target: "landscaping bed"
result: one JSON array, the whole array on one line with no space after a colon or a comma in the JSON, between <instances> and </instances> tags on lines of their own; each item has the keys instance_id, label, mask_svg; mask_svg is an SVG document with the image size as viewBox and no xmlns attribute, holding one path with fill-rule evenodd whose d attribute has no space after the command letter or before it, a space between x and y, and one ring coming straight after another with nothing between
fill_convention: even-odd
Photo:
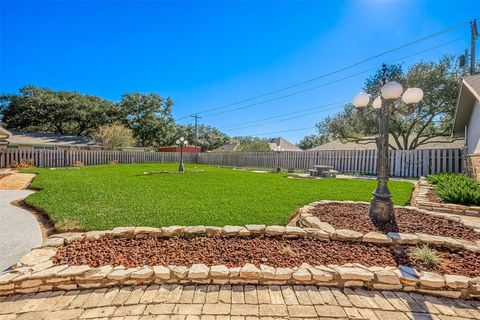
<instances>
[{"instance_id":1,"label":"landscaping bed","mask_svg":"<svg viewBox=\"0 0 480 320\"><path fill-rule=\"evenodd\" d=\"M428 201L436 203L445 203L445 201L441 198L439 197L433 188L428 190L426 197L428 200Z\"/></svg>"},{"instance_id":2,"label":"landscaping bed","mask_svg":"<svg viewBox=\"0 0 480 320\"><path fill-rule=\"evenodd\" d=\"M189 266L200 263L210 266L222 264L228 267L241 267L247 263L251 263L257 266L264 264L274 267L297 267L305 263L312 265L322 265L356 263L366 266L394 267L400 265L408 265L419 270L434 271L443 274L457 274L473 277L480 276L480 253L466 250L451 250L440 247L432 247L439 255L438 265L426 265L415 258L415 246L389 246L366 243L335 241L326 241L304 238L289 239L282 237L249 236L240 238L234 237L201 237L188 237L129 239L122 238L116 239L104 238L97 240L74 242L59 248L53 260L55 264L88 265L95 267L107 265L122 265L126 267L137 267L159 265L172 265Z\"/></svg>"},{"instance_id":3,"label":"landscaping bed","mask_svg":"<svg viewBox=\"0 0 480 320\"><path fill-rule=\"evenodd\" d=\"M309 212L314 216L318 217L322 221L330 224L337 229L347 229L362 232L378 231L383 232L420 233L424 233L436 236L448 237L472 241L480 240L480 234L460 223L436 217L416 211L404 208L395 208L396 223L383 224L372 222L369 216L368 211L369 206L367 204L353 203L326 203L324 204L318 204Z\"/></svg>"},{"instance_id":4,"label":"landscaping bed","mask_svg":"<svg viewBox=\"0 0 480 320\"><path fill-rule=\"evenodd\" d=\"M480 205L480 184L471 178L464 174L442 173L428 176L427 180L430 184L435 185L434 193L444 201L444 202L465 205Z\"/></svg>"},{"instance_id":5,"label":"landscaping bed","mask_svg":"<svg viewBox=\"0 0 480 320\"><path fill-rule=\"evenodd\" d=\"M413 193L412 204L417 207L432 212L444 214L446 213L461 216L467 216L480 217L480 206L452 203L443 199L437 192L439 186L430 184L425 177L421 177L418 182ZM480 225L474 229L480 229ZM457 186L457 188L463 189Z\"/></svg>"}]
</instances>

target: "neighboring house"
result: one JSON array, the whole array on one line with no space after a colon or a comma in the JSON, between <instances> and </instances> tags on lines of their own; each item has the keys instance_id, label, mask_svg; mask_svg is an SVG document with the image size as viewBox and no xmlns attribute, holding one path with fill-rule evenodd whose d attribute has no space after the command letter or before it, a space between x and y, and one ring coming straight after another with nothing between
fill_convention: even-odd
<instances>
[{"instance_id":1,"label":"neighboring house","mask_svg":"<svg viewBox=\"0 0 480 320\"><path fill-rule=\"evenodd\" d=\"M93 139L82 136L68 136L50 133L15 131L10 131L9 136L5 139L8 143L8 145L0 145L0 148L17 149L48 149L52 150L59 149L72 149L95 150L101 149L102 147L96 143ZM0 127L0 133L7 130Z\"/></svg>"},{"instance_id":2,"label":"neighboring house","mask_svg":"<svg viewBox=\"0 0 480 320\"><path fill-rule=\"evenodd\" d=\"M464 170L470 175L480 181L480 74L464 77L460 85L459 93L453 128L452 137L461 137L465 138L464 153Z\"/></svg>"},{"instance_id":3,"label":"neighboring house","mask_svg":"<svg viewBox=\"0 0 480 320\"><path fill-rule=\"evenodd\" d=\"M303 152L303 150L282 137L277 137L279 138L274 138L269 141L269 145L271 149L271 150L276 151L278 150L283 151L294 151Z\"/></svg>"},{"instance_id":4,"label":"neighboring house","mask_svg":"<svg viewBox=\"0 0 480 320\"><path fill-rule=\"evenodd\" d=\"M209 152L217 153L220 152L232 152L236 151L236 150L240 144L240 143L236 142L238 143L232 143L226 144L222 146L215 149L213 149L210 151Z\"/></svg>"},{"instance_id":5,"label":"neighboring house","mask_svg":"<svg viewBox=\"0 0 480 320\"><path fill-rule=\"evenodd\" d=\"M3 145L4 146L8 144L8 138L11 134L11 132L10 132L4 128L0 126L0 147L1 149Z\"/></svg>"},{"instance_id":6,"label":"neighboring house","mask_svg":"<svg viewBox=\"0 0 480 320\"><path fill-rule=\"evenodd\" d=\"M279 138L274 138L269 140L265 140L266 145L267 144L271 151L295 151L302 152L303 150L298 147L282 137L277 137ZM218 148L212 150L209 152L235 152L239 150L240 143L232 143L226 144Z\"/></svg>"},{"instance_id":7,"label":"neighboring house","mask_svg":"<svg viewBox=\"0 0 480 320\"><path fill-rule=\"evenodd\" d=\"M373 141L359 143L353 142L346 142L344 143L339 140L334 140L308 150L306 151L325 150L362 150L377 149L376 143ZM429 142L425 144L418 147L417 149L440 149L459 148L463 148L464 143L462 139L452 139L449 137L436 137ZM395 146L395 143L392 137L390 137L390 143Z\"/></svg>"}]
</instances>

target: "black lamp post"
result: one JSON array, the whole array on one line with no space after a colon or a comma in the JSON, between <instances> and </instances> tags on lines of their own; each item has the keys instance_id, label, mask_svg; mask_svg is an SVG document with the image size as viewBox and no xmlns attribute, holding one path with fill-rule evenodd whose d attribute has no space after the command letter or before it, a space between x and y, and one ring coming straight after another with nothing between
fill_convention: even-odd
<instances>
[{"instance_id":1,"label":"black lamp post","mask_svg":"<svg viewBox=\"0 0 480 320\"><path fill-rule=\"evenodd\" d=\"M369 214L372 219L382 223L391 222L395 220L394 211L394 206L388 186L389 164L389 117L395 110L405 115L411 115L414 110L414 104L419 103L423 97L423 91L419 88L410 88L403 92L403 87L399 83L392 81L387 83L385 75L387 66L383 65L383 76L381 84L381 94L374 100L372 104L374 111L378 115L379 123L379 133L377 139L378 158L377 163L377 186L373 194L369 210ZM370 101L370 97L366 92L361 92L355 96L353 103L361 113ZM400 108L400 96L404 106L408 106L406 110Z\"/></svg>"},{"instance_id":2,"label":"black lamp post","mask_svg":"<svg viewBox=\"0 0 480 320\"><path fill-rule=\"evenodd\" d=\"M178 171L181 173L184 173L185 171L183 160L183 148L188 145L188 141L183 137L181 137L175 141L178 146L180 146L180 162Z\"/></svg>"}]
</instances>

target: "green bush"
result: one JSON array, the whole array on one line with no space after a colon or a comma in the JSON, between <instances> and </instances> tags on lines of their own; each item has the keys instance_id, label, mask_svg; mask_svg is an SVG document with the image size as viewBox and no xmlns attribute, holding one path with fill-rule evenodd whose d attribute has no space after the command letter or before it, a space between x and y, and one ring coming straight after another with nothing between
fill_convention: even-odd
<instances>
[{"instance_id":1,"label":"green bush","mask_svg":"<svg viewBox=\"0 0 480 320\"><path fill-rule=\"evenodd\" d=\"M472 205L480 205L480 186L477 182L465 175L461 174L450 174L444 173L442 174L432 175L427 178L430 183L436 185L436 192L445 202Z\"/></svg>"},{"instance_id":2,"label":"green bush","mask_svg":"<svg viewBox=\"0 0 480 320\"><path fill-rule=\"evenodd\" d=\"M439 184L437 183L450 179L448 178L454 174L448 173L439 173L441 174L436 174L427 176L427 179L430 184L435 184L433 185Z\"/></svg>"}]
</instances>

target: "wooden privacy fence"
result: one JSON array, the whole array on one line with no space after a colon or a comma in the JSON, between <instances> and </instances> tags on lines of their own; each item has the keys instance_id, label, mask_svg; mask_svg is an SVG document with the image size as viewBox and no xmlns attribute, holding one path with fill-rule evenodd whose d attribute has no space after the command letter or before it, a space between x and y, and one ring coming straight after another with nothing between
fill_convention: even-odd
<instances>
[{"instance_id":1,"label":"wooden privacy fence","mask_svg":"<svg viewBox=\"0 0 480 320\"><path fill-rule=\"evenodd\" d=\"M377 173L377 150L320 150L318 151L294 152L285 151L281 152L242 152L220 153L203 153L198 155L198 163L231 166L274 167L278 165L283 168L304 169L310 169L317 164L332 166L336 170L344 173L367 174L372 175ZM420 149L418 150L390 150L390 175L402 177L417 177L433 173L446 172L460 173L462 169L462 156L461 149Z\"/></svg>"},{"instance_id":2,"label":"wooden privacy fence","mask_svg":"<svg viewBox=\"0 0 480 320\"><path fill-rule=\"evenodd\" d=\"M215 165L247 167L259 167L270 168L278 165L283 168L304 169L311 169L315 164L328 165L343 173L367 174L377 174L377 150L320 150L318 151L294 152L285 151L281 152L243 152L184 154L184 161ZM33 149L0 149L0 167L9 167L15 162L31 159L37 167L59 167L72 166L79 162L88 165L108 164L112 162L123 163L139 163L156 162L161 163L176 162L180 161L180 153L119 151L89 150L55 150ZM401 177L416 177L433 173L446 172L458 173L462 171L462 154L461 149L424 149L420 150L390 150L390 175Z\"/></svg>"},{"instance_id":3,"label":"wooden privacy fence","mask_svg":"<svg viewBox=\"0 0 480 320\"><path fill-rule=\"evenodd\" d=\"M9 167L16 162L24 160L29 160L33 161L34 165L38 167L66 167L75 165L78 161L85 165L93 165L106 164L114 162L121 163L139 163L156 162L161 163L176 162L180 161L180 153L156 152L113 151L99 150L56 150L34 149L0 149L0 167ZM184 162L194 162L196 157L194 154L184 154Z\"/></svg>"}]
</instances>

